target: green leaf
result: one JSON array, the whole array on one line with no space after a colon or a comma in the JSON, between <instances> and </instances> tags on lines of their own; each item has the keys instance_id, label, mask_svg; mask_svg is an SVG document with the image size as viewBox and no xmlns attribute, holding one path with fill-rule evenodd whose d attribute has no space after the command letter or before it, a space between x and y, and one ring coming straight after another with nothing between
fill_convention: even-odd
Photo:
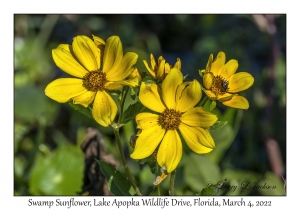
<instances>
[{"instance_id":1,"label":"green leaf","mask_svg":"<svg viewBox=\"0 0 300 210\"><path fill-rule=\"evenodd\" d=\"M211 196L216 195L216 193L218 185L212 185L208 186L202 189L202 190L199 195L202 196Z\"/></svg>"},{"instance_id":2,"label":"green leaf","mask_svg":"<svg viewBox=\"0 0 300 210\"><path fill-rule=\"evenodd\" d=\"M84 155L81 150L81 149L73 145L63 145L58 147L52 154L51 156L45 156L39 153L37 157L29 177L29 189L31 194L34 195L62 196L65 195L71 196L72 195L78 195L77 192L80 192L82 187L84 166Z\"/></svg>"},{"instance_id":3,"label":"green leaf","mask_svg":"<svg viewBox=\"0 0 300 210\"><path fill-rule=\"evenodd\" d=\"M228 122L229 121L217 121L214 125L209 128L210 131L213 130L217 131L222 129Z\"/></svg>"},{"instance_id":4,"label":"green leaf","mask_svg":"<svg viewBox=\"0 0 300 210\"><path fill-rule=\"evenodd\" d=\"M83 114L90 118L93 118L92 115L91 109L89 107L85 108L85 107L79 104L75 104L71 101L70 100L69 104L71 107L77 111L78 111Z\"/></svg>"},{"instance_id":5,"label":"green leaf","mask_svg":"<svg viewBox=\"0 0 300 210\"><path fill-rule=\"evenodd\" d=\"M106 178L108 183L108 187L109 189L113 194L117 196L120 195L127 196L131 196L131 185L128 180L128 179L123 176L120 172L111 165L105 162L100 160L95 160L98 162L101 171Z\"/></svg>"},{"instance_id":6,"label":"green leaf","mask_svg":"<svg viewBox=\"0 0 300 210\"><path fill-rule=\"evenodd\" d=\"M132 100L135 100L138 92L138 88L137 87L133 88L131 86L130 91L130 96Z\"/></svg>"},{"instance_id":7,"label":"green leaf","mask_svg":"<svg viewBox=\"0 0 300 210\"><path fill-rule=\"evenodd\" d=\"M130 104L124 113L121 120L121 124L125 124L134 119L136 115L144 109L144 107L142 103L138 101L136 103L132 104Z\"/></svg>"},{"instance_id":8,"label":"green leaf","mask_svg":"<svg viewBox=\"0 0 300 210\"><path fill-rule=\"evenodd\" d=\"M186 157L184 167L184 173L185 175L184 180L191 189L198 192L202 190L203 188L208 186L208 184L213 183L213 184L218 182L221 178L220 168L214 163L207 158L206 155L201 155L193 153L191 153Z\"/></svg>"},{"instance_id":9,"label":"green leaf","mask_svg":"<svg viewBox=\"0 0 300 210\"><path fill-rule=\"evenodd\" d=\"M210 111L212 111L216 106L216 101L212 101L210 105Z\"/></svg>"}]
</instances>

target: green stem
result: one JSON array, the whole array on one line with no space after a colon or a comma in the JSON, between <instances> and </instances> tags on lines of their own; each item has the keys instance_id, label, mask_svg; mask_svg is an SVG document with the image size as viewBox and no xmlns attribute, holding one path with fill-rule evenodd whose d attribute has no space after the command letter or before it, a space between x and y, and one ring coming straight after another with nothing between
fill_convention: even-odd
<instances>
[{"instance_id":1,"label":"green stem","mask_svg":"<svg viewBox=\"0 0 300 210\"><path fill-rule=\"evenodd\" d=\"M175 181L176 170L175 170L171 172L170 183L170 195L173 196L175 195L174 191L174 187Z\"/></svg>"},{"instance_id":2,"label":"green stem","mask_svg":"<svg viewBox=\"0 0 300 210\"><path fill-rule=\"evenodd\" d=\"M159 184L158 183L157 188L158 196L161 196L161 185ZM155 164L157 165L157 171L156 175L159 176L160 176L160 168L159 164Z\"/></svg>"},{"instance_id":3,"label":"green stem","mask_svg":"<svg viewBox=\"0 0 300 210\"><path fill-rule=\"evenodd\" d=\"M125 87L123 88L123 92L122 99L120 105L120 115L118 121L118 126L122 118L124 107L124 105L128 91L129 91L129 87Z\"/></svg>"},{"instance_id":4,"label":"green stem","mask_svg":"<svg viewBox=\"0 0 300 210\"><path fill-rule=\"evenodd\" d=\"M198 106L202 106L203 107L204 106L208 99L209 98L205 95L203 99L204 100L201 100L199 104L198 105Z\"/></svg>"},{"instance_id":5,"label":"green stem","mask_svg":"<svg viewBox=\"0 0 300 210\"><path fill-rule=\"evenodd\" d=\"M142 195L140 191L139 190L139 189L135 183L134 179L133 178L133 177L130 172L127 164L126 161L123 151L121 141L120 139L119 128L114 128L114 132L117 142L119 150L121 157L122 163L128 178L136 193L136 194L141 196Z\"/></svg>"}]
</instances>

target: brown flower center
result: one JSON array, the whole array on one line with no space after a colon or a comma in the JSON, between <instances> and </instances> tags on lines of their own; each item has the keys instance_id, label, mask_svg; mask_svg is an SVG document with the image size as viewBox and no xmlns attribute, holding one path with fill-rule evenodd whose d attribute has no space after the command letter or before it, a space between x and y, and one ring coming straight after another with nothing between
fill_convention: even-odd
<instances>
[{"instance_id":1,"label":"brown flower center","mask_svg":"<svg viewBox=\"0 0 300 210\"><path fill-rule=\"evenodd\" d=\"M214 76L214 77L211 89L212 92L215 93L216 96L225 94L229 89L228 87L229 83L226 79L218 75L216 76Z\"/></svg>"},{"instance_id":2,"label":"brown flower center","mask_svg":"<svg viewBox=\"0 0 300 210\"><path fill-rule=\"evenodd\" d=\"M176 130L179 126L181 122L180 117L181 119L182 113L179 112L173 109L165 109L161 114L158 119L158 123L162 126L163 129L170 130Z\"/></svg>"},{"instance_id":3,"label":"brown flower center","mask_svg":"<svg viewBox=\"0 0 300 210\"><path fill-rule=\"evenodd\" d=\"M104 86L107 81L106 76L106 74L100 70L96 70L94 71L88 72L83 78L83 87L84 87L89 91L95 92L98 91L102 91L104 90Z\"/></svg>"}]
</instances>

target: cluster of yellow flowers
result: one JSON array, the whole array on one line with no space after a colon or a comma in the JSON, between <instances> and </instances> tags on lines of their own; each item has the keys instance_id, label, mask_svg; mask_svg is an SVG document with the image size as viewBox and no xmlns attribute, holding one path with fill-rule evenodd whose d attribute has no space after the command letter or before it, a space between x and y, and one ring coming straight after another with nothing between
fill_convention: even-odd
<instances>
[{"instance_id":1,"label":"cluster of yellow flowers","mask_svg":"<svg viewBox=\"0 0 300 210\"><path fill-rule=\"evenodd\" d=\"M99 37L93 35L93 40L86 36L76 36L73 40L72 45L62 44L51 52L55 63L62 70L77 78L61 78L49 83L45 90L46 95L57 102L64 103L72 100L74 104L80 104L86 107L92 104L92 115L99 124L106 127L113 123L118 111L117 105L108 93L112 90L118 90L125 86L135 87L140 85L138 98L142 104L153 112L144 112L136 115L136 121L138 132L134 150L130 156L134 159L144 159L157 151L157 161L167 174L172 172L178 165L182 156L182 147L181 136L192 151L199 154L208 153L216 147L208 128L217 122L217 116L197 105L202 97L202 89L200 84L197 80L185 81L181 69L181 59L177 59L176 63L172 67L161 55L156 63L154 56L150 55L151 68L145 60L145 66L150 75L155 79L156 83L141 82L142 78L138 69L134 67L139 56L133 52L127 52L124 56L121 42L119 36L111 36L105 41ZM226 106L248 110L249 106L247 99L236 94L250 87L255 79L248 73L244 72L236 73L238 62L232 59L225 63L226 58L224 52L219 52L214 62L213 55L210 55L206 68L202 70L204 91L210 100L222 102Z\"/></svg>"}]
</instances>

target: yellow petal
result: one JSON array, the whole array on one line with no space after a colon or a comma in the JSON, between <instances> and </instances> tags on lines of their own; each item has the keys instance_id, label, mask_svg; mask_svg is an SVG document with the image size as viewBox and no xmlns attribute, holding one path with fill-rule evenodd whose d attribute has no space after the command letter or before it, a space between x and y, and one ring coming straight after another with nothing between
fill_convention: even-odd
<instances>
[{"instance_id":1,"label":"yellow petal","mask_svg":"<svg viewBox=\"0 0 300 210\"><path fill-rule=\"evenodd\" d=\"M73 38L72 48L74 53L76 57L79 61L87 70L91 71L96 70L100 68L100 51L95 44L89 37L85 36L77 36Z\"/></svg>"},{"instance_id":2,"label":"yellow petal","mask_svg":"<svg viewBox=\"0 0 300 210\"><path fill-rule=\"evenodd\" d=\"M133 68L133 70L129 76L128 77L129 79L133 79L133 78L137 77L139 82L142 80L142 73L137 69L139 68Z\"/></svg>"},{"instance_id":3,"label":"yellow petal","mask_svg":"<svg viewBox=\"0 0 300 210\"><path fill-rule=\"evenodd\" d=\"M227 101L232 99L231 98L235 95L237 94L226 93L222 95L219 95L217 100L221 102Z\"/></svg>"},{"instance_id":4,"label":"yellow petal","mask_svg":"<svg viewBox=\"0 0 300 210\"><path fill-rule=\"evenodd\" d=\"M107 39L105 49L104 48L103 64L102 69L107 75L107 77L109 77L108 75L114 73L113 71L115 66L119 66L120 62L122 61L123 55L123 50L121 41L119 37L117 36L112 36Z\"/></svg>"},{"instance_id":5,"label":"yellow petal","mask_svg":"<svg viewBox=\"0 0 300 210\"><path fill-rule=\"evenodd\" d=\"M93 35L92 35L94 42L97 46L98 48L103 49L104 49L105 45L105 41L101 38L97 36Z\"/></svg>"},{"instance_id":6,"label":"yellow petal","mask_svg":"<svg viewBox=\"0 0 300 210\"><path fill-rule=\"evenodd\" d=\"M150 68L146 60L143 60L143 62L150 75L155 79L156 79L156 75L154 71Z\"/></svg>"},{"instance_id":7,"label":"yellow petal","mask_svg":"<svg viewBox=\"0 0 300 210\"><path fill-rule=\"evenodd\" d=\"M74 104L80 104L84 106L85 107L86 107L94 100L96 93L97 92L86 91L86 92L80 95L76 96L72 98Z\"/></svg>"},{"instance_id":8,"label":"yellow petal","mask_svg":"<svg viewBox=\"0 0 300 210\"><path fill-rule=\"evenodd\" d=\"M180 70L173 68L167 76L162 83L162 92L163 100L167 107L167 108L172 109L174 109L176 105L175 100L177 87L181 84L183 80L183 76Z\"/></svg>"},{"instance_id":9,"label":"yellow petal","mask_svg":"<svg viewBox=\"0 0 300 210\"><path fill-rule=\"evenodd\" d=\"M220 73L226 80L230 80L229 79L233 74L235 74L236 71L238 67L238 62L239 61L232 59L230 60L225 64L223 69L221 73Z\"/></svg>"},{"instance_id":10,"label":"yellow petal","mask_svg":"<svg viewBox=\"0 0 300 210\"><path fill-rule=\"evenodd\" d=\"M208 97L209 99L213 100L217 100L217 97L212 91L208 90L203 90Z\"/></svg>"},{"instance_id":11,"label":"yellow petal","mask_svg":"<svg viewBox=\"0 0 300 210\"><path fill-rule=\"evenodd\" d=\"M182 136L185 140L190 149L199 154L204 154L210 152L215 148L215 144L213 139L208 130L198 127L190 127L184 124L180 124L179 129Z\"/></svg>"},{"instance_id":12,"label":"yellow petal","mask_svg":"<svg viewBox=\"0 0 300 210\"><path fill-rule=\"evenodd\" d=\"M60 103L64 103L68 101L72 98L76 96L80 95L88 91L83 87L83 83L81 79L71 78L61 78L55 80L48 84L45 90L45 94L52 99Z\"/></svg>"},{"instance_id":13,"label":"yellow petal","mask_svg":"<svg viewBox=\"0 0 300 210\"><path fill-rule=\"evenodd\" d=\"M93 105L92 114L95 120L101 125L105 127L111 125L117 113L117 107L114 101L109 94L104 91L98 91L95 98Z\"/></svg>"},{"instance_id":14,"label":"yellow petal","mask_svg":"<svg viewBox=\"0 0 300 210\"><path fill-rule=\"evenodd\" d=\"M174 68L178 68L176 69L181 70L181 62L180 58L177 58L177 60L175 64L174 63Z\"/></svg>"},{"instance_id":15,"label":"yellow petal","mask_svg":"<svg viewBox=\"0 0 300 210\"><path fill-rule=\"evenodd\" d=\"M213 73L209 72L207 73L205 73L203 77L203 84L206 89L210 89L212 85L214 77Z\"/></svg>"},{"instance_id":16,"label":"yellow petal","mask_svg":"<svg viewBox=\"0 0 300 210\"><path fill-rule=\"evenodd\" d=\"M165 135L159 147L159 149L157 155L157 161L160 166L165 168L168 173L169 173L176 169L181 159L182 155L182 145L181 140L176 130L168 130Z\"/></svg>"},{"instance_id":17,"label":"yellow petal","mask_svg":"<svg viewBox=\"0 0 300 210\"><path fill-rule=\"evenodd\" d=\"M157 65L154 57L153 54L150 54L150 59L152 70L155 70L157 67Z\"/></svg>"},{"instance_id":18,"label":"yellow petal","mask_svg":"<svg viewBox=\"0 0 300 210\"><path fill-rule=\"evenodd\" d=\"M137 53L129 52L127 53L126 53L119 64L115 64L112 68L106 71L107 74L106 77L108 81L117 81L122 80L129 76L132 73L133 69L133 65L135 65L137 61L138 57Z\"/></svg>"},{"instance_id":19,"label":"yellow petal","mask_svg":"<svg viewBox=\"0 0 300 210\"><path fill-rule=\"evenodd\" d=\"M196 107L189 110L182 115L181 120L184 123L189 126L207 128L213 125L217 120L217 116L208 111L201 107Z\"/></svg>"},{"instance_id":20,"label":"yellow petal","mask_svg":"<svg viewBox=\"0 0 300 210\"><path fill-rule=\"evenodd\" d=\"M229 83L228 86L229 89L228 92L234 93L242 91L249 88L254 83L254 79L251 74L250 74L246 72L240 72L231 76L228 82Z\"/></svg>"},{"instance_id":21,"label":"yellow petal","mask_svg":"<svg viewBox=\"0 0 300 210\"><path fill-rule=\"evenodd\" d=\"M60 44L57 48L52 50L52 56L54 61L59 68L65 72L71 75L76 77L83 78L87 72L87 70L79 63L76 60L73 56L70 51L70 45L66 44Z\"/></svg>"},{"instance_id":22,"label":"yellow petal","mask_svg":"<svg viewBox=\"0 0 300 210\"><path fill-rule=\"evenodd\" d=\"M243 109L247 109L249 108L249 104L247 99L242 96L233 96L231 100L223 102L224 105L235 108Z\"/></svg>"},{"instance_id":23,"label":"yellow petal","mask_svg":"<svg viewBox=\"0 0 300 210\"><path fill-rule=\"evenodd\" d=\"M160 113L164 111L166 108L163 103L161 97L161 89L155 84L146 84L143 82L142 82L139 94L139 98L142 104L148 108L152 110Z\"/></svg>"},{"instance_id":24,"label":"yellow petal","mask_svg":"<svg viewBox=\"0 0 300 210\"><path fill-rule=\"evenodd\" d=\"M158 119L159 115L154 114L150 113L139 113L136 117L137 128L140 129L147 129L158 125Z\"/></svg>"},{"instance_id":25,"label":"yellow petal","mask_svg":"<svg viewBox=\"0 0 300 210\"><path fill-rule=\"evenodd\" d=\"M191 81L193 82L186 82L179 85L177 90L176 93L176 107L175 109L181 112L185 112L190 109L194 107L200 100L202 95L201 87L200 83L196 80Z\"/></svg>"},{"instance_id":26,"label":"yellow petal","mask_svg":"<svg viewBox=\"0 0 300 210\"><path fill-rule=\"evenodd\" d=\"M213 54L210 54L208 61L208 62L205 69L207 73L208 72L212 69L211 68L213 60Z\"/></svg>"},{"instance_id":27,"label":"yellow petal","mask_svg":"<svg viewBox=\"0 0 300 210\"><path fill-rule=\"evenodd\" d=\"M165 59L162 59L159 63L158 68L156 72L156 77L159 81L163 81L165 77Z\"/></svg>"},{"instance_id":28,"label":"yellow petal","mask_svg":"<svg viewBox=\"0 0 300 210\"><path fill-rule=\"evenodd\" d=\"M136 159L142 159L147 157L151 155L157 147L161 141L165 133L165 130L161 128L162 127L158 125L150 128L141 130L141 132L138 137L136 141L136 144L133 152L130 156L131 158Z\"/></svg>"},{"instance_id":29,"label":"yellow petal","mask_svg":"<svg viewBox=\"0 0 300 210\"><path fill-rule=\"evenodd\" d=\"M123 86L127 86L134 87L138 86L139 82L139 77L134 77L134 78L126 80L119 81L113 82L106 82L105 87L105 89L112 90L118 90L122 88Z\"/></svg>"},{"instance_id":30,"label":"yellow petal","mask_svg":"<svg viewBox=\"0 0 300 210\"><path fill-rule=\"evenodd\" d=\"M219 52L215 60L212 64L211 66L211 70L210 70L216 77L216 75L220 75L220 71L221 72L223 68L225 63L226 57L224 52Z\"/></svg>"}]
</instances>

